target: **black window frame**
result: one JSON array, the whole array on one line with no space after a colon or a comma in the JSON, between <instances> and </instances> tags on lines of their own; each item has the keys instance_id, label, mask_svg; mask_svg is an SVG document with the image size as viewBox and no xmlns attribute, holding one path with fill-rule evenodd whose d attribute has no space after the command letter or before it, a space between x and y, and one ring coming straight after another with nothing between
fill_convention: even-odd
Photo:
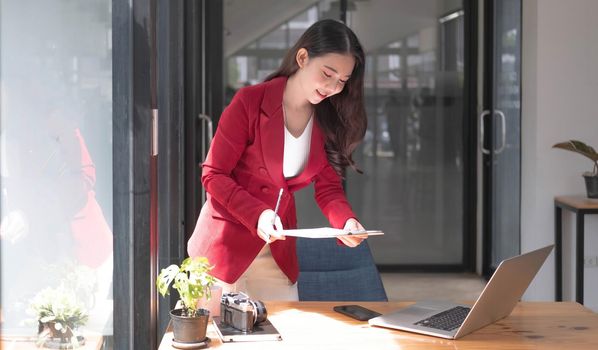
<instances>
[{"instance_id":1,"label":"black window frame","mask_svg":"<svg viewBox=\"0 0 598 350\"><path fill-rule=\"evenodd\" d=\"M155 104L155 93L154 26L155 0L112 0L113 83L113 231L114 235L113 248L114 257L113 290L114 299L113 310L113 349L157 349L157 340L155 326L155 300L152 275L152 262L156 258L155 248L152 244L151 220L151 184L152 110Z\"/></svg>"}]
</instances>

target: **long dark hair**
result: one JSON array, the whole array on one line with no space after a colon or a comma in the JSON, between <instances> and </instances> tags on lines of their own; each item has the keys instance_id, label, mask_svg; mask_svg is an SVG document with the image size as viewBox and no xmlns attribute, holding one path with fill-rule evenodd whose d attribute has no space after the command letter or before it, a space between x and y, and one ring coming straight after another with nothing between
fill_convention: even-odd
<instances>
[{"instance_id":1,"label":"long dark hair","mask_svg":"<svg viewBox=\"0 0 598 350\"><path fill-rule=\"evenodd\" d=\"M310 58L321 56L331 53L344 54L349 54L354 57L355 65L349 79L341 92L326 99L315 106L315 112L316 120L326 136L326 149L328 160L338 174L342 176L346 167L350 166L358 172L363 173L356 166L352 158L352 153L364 137L367 126L367 120L363 100L363 87L365 63L365 57L362 47L353 31L341 22L329 19L324 19L313 24L306 30L293 47L289 49L278 70L267 77L266 81L282 76L288 77L294 74L299 68L296 58L298 50L302 48L306 49Z\"/></svg>"}]
</instances>

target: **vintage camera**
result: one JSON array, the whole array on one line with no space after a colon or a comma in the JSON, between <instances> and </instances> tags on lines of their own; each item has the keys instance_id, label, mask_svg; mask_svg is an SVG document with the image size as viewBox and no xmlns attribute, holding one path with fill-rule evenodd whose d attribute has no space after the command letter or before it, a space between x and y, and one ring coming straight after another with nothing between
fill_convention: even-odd
<instances>
[{"instance_id":1,"label":"vintage camera","mask_svg":"<svg viewBox=\"0 0 598 350\"><path fill-rule=\"evenodd\" d=\"M254 326L266 320L267 318L267 311L262 301L252 300L246 295L243 293L226 293L222 295L221 302L221 322L241 331L245 332L249 332L253 330Z\"/></svg>"}]
</instances>

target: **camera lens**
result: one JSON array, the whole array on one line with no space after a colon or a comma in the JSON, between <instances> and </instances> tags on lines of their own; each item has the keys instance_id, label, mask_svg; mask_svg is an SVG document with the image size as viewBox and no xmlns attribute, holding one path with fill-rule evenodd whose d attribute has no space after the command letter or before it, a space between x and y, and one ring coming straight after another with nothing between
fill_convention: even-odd
<instances>
[{"instance_id":1,"label":"camera lens","mask_svg":"<svg viewBox=\"0 0 598 350\"><path fill-rule=\"evenodd\" d=\"M254 313L254 317L255 321L254 324L258 324L266 320L267 318L267 311L265 306L263 302L258 300L255 301L251 300L252 306L253 304Z\"/></svg>"}]
</instances>

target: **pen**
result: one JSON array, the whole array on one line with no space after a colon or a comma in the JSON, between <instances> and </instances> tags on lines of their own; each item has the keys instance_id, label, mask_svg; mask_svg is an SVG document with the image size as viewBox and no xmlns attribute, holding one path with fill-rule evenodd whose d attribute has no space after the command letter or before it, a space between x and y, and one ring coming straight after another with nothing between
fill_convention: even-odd
<instances>
[{"instance_id":1,"label":"pen","mask_svg":"<svg viewBox=\"0 0 598 350\"><path fill-rule=\"evenodd\" d=\"M275 214L272 221L272 225L276 224L275 223L275 221L279 207L281 199L283 192L283 188L281 188L279 192L278 198L275 206L274 213Z\"/></svg>"},{"instance_id":2,"label":"pen","mask_svg":"<svg viewBox=\"0 0 598 350\"><path fill-rule=\"evenodd\" d=\"M283 191L282 187L279 192L278 198L275 206L273 219L272 220L272 226L276 225L275 224L275 221L279 207L279 206ZM267 233L265 233L268 241L270 240L270 235Z\"/></svg>"}]
</instances>

